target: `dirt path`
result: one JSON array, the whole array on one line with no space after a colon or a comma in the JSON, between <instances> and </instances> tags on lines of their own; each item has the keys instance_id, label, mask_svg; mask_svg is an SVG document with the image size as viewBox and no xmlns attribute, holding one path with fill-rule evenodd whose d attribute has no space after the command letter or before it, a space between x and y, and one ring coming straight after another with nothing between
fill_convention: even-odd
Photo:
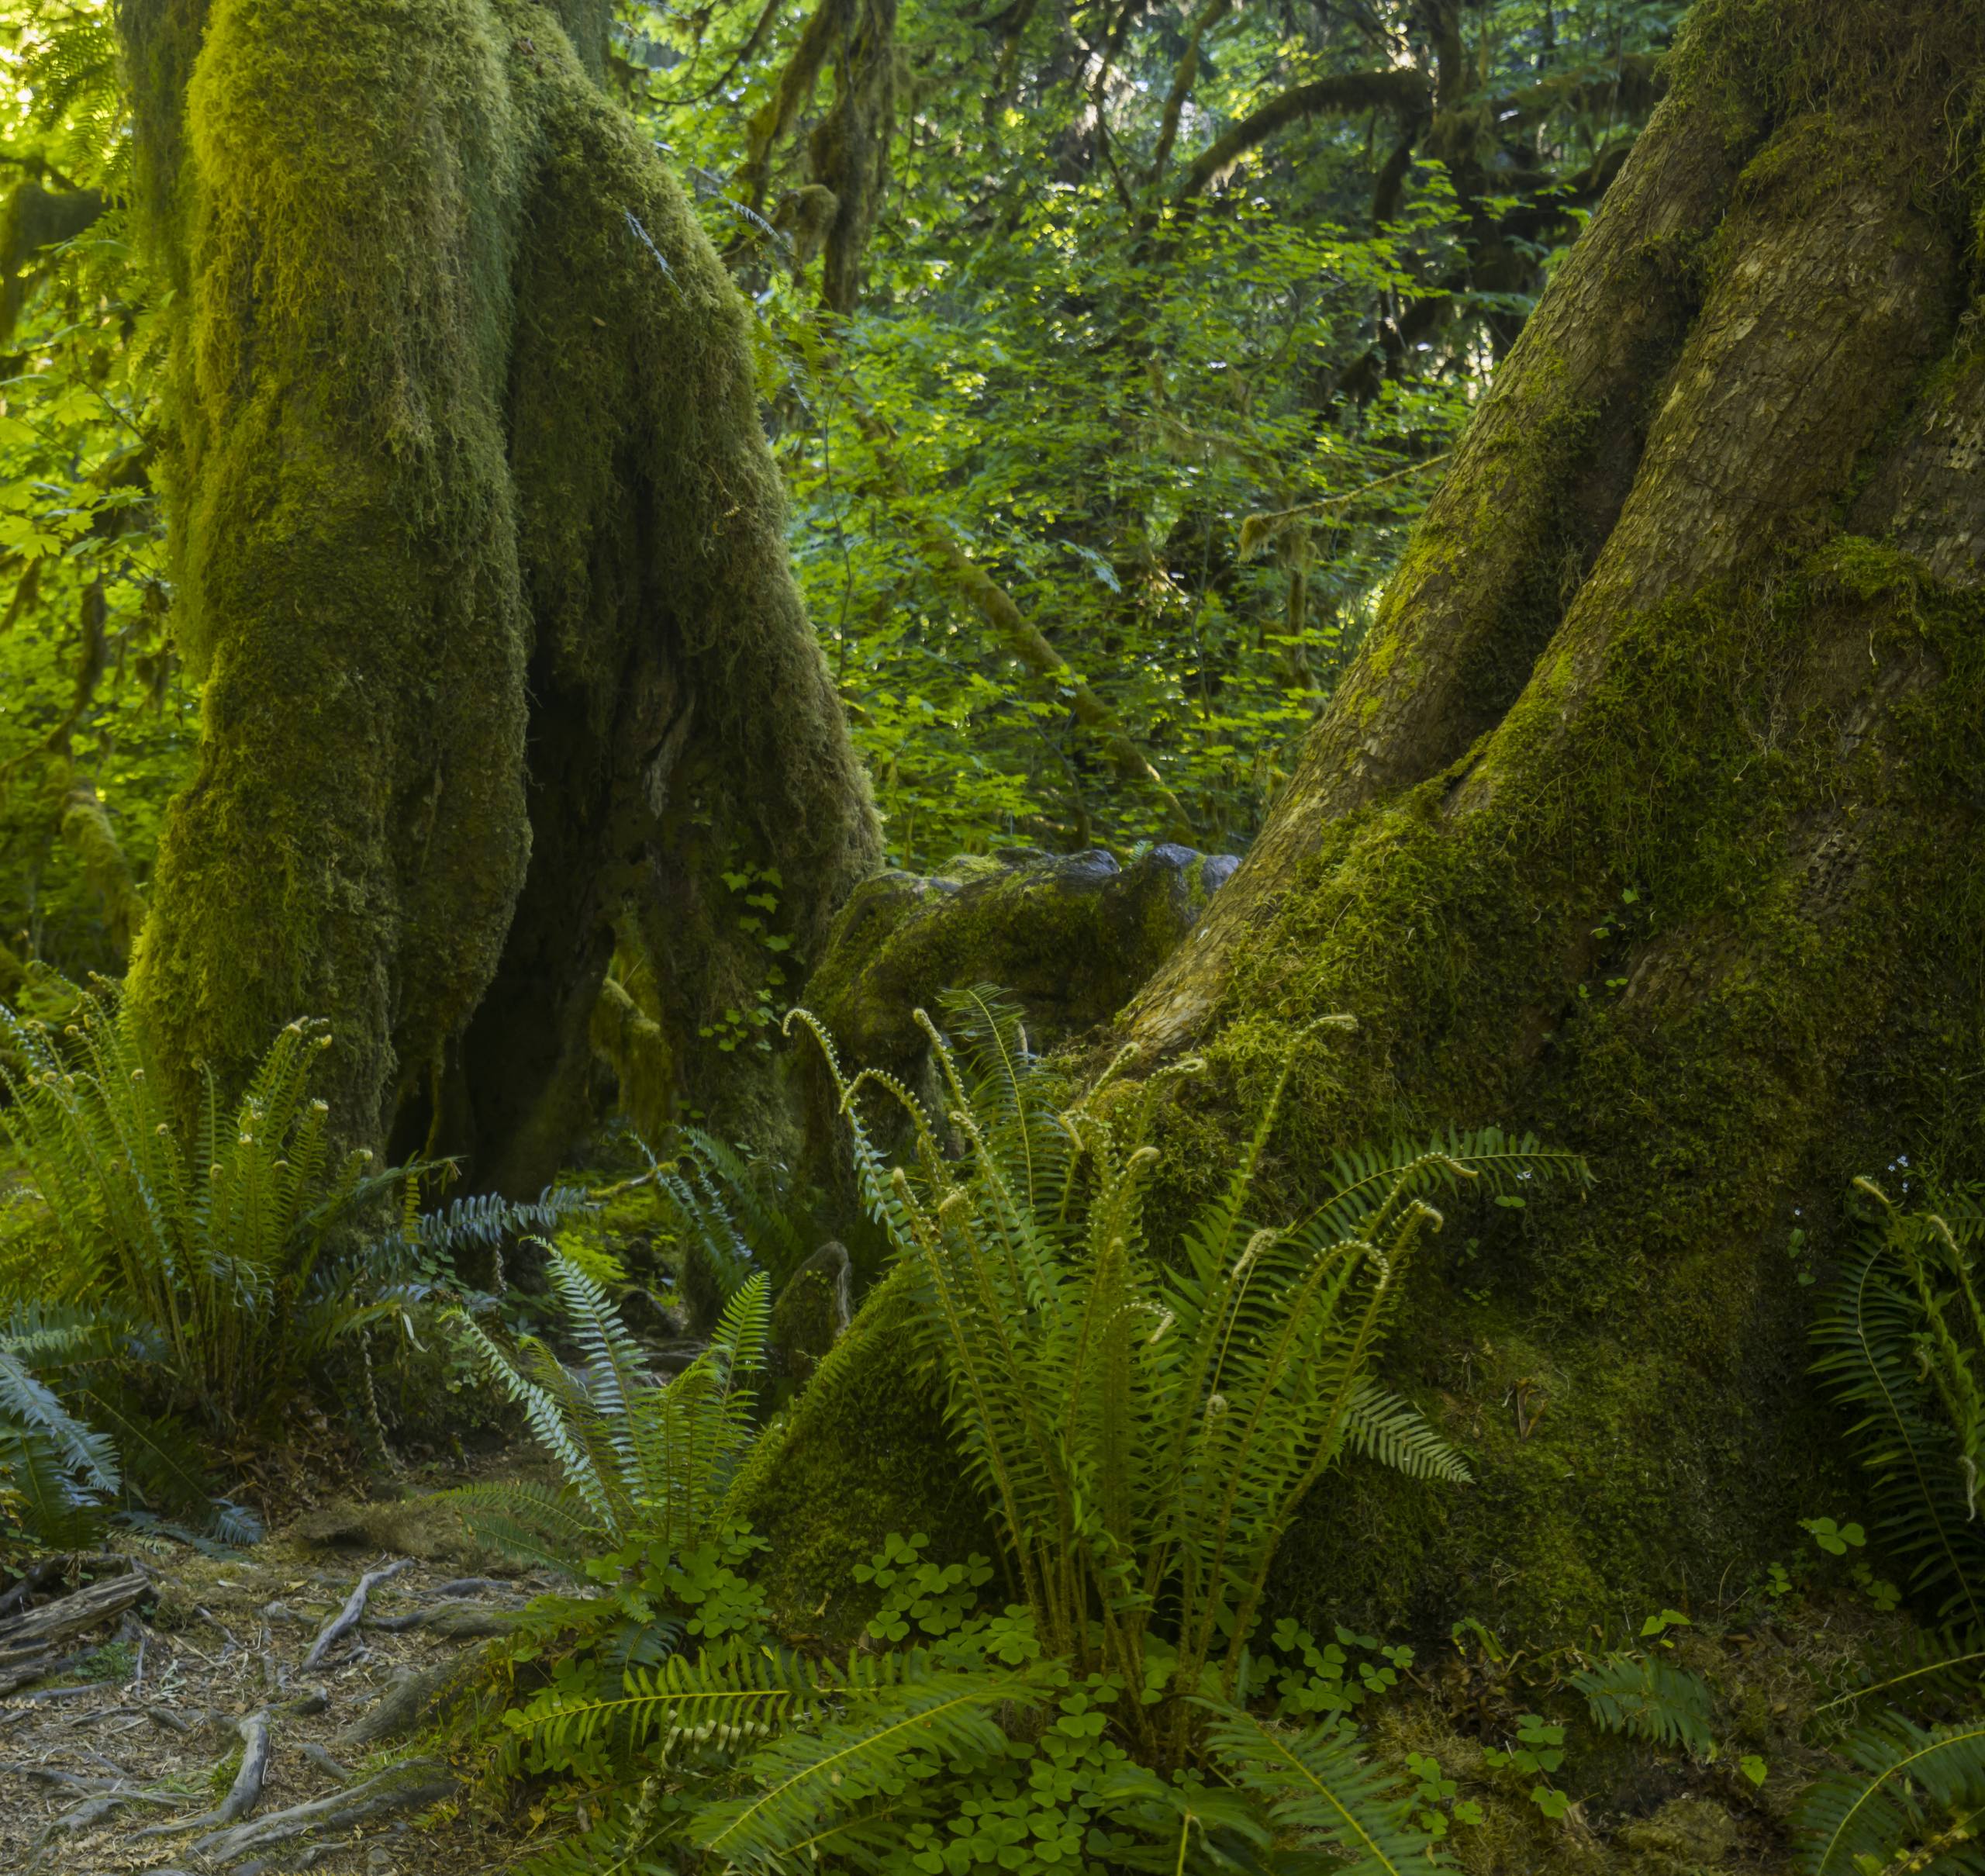
<instances>
[{"instance_id":1,"label":"dirt path","mask_svg":"<svg viewBox=\"0 0 1985 1876\"><path fill-rule=\"evenodd\" d=\"M152 1581L145 1597L84 1633L60 1639L57 1664L0 1698L0 1869L12 1875L226 1871L243 1876L292 1869L409 1876L495 1867L517 1847L482 1838L447 1798L454 1780L444 1764L413 1756L404 1735L444 1670L548 1582L499 1572L467 1576L457 1562L378 1550L327 1549L295 1536L274 1538L238 1559L131 1553ZM42 1587L24 1615L54 1627L78 1576L115 1577L115 1563L102 1561ZM0 1618L0 1659L24 1614ZM370 1575L362 1612L351 1611L354 1588ZM355 1615L344 1631L320 1641L336 1618Z\"/></svg>"}]
</instances>

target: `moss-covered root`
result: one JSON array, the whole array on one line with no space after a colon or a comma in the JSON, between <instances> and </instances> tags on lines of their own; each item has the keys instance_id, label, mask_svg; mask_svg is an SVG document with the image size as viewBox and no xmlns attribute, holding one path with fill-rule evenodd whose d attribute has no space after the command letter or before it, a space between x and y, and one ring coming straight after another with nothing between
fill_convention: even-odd
<instances>
[{"instance_id":1,"label":"moss-covered root","mask_svg":"<svg viewBox=\"0 0 1985 1876\"><path fill-rule=\"evenodd\" d=\"M77 856L87 882L99 907L113 954L120 961L126 960L146 916L146 901L101 798L87 782L78 782L64 797L60 825L63 839Z\"/></svg>"},{"instance_id":2,"label":"moss-covered root","mask_svg":"<svg viewBox=\"0 0 1985 1876\"><path fill-rule=\"evenodd\" d=\"M134 986L173 1062L239 1071L299 1009L330 1015L339 1042L332 1095L346 1134L378 1141L398 1111L401 1143L478 1149L504 1182L536 1180L561 1142L547 1119L580 1068L616 913L641 877L670 866L705 890L736 866L780 876L782 937L804 958L876 849L874 814L784 558L780 486L757 421L746 310L655 152L595 85L606 17L596 0L126 0L123 16L139 90L146 225L176 281L171 496L181 641L206 682L201 767L170 815ZM667 932L658 950L695 1004L700 962ZM485 1011L445 1088L440 1065L478 1005ZM695 1055L695 1024L668 1039L678 1060Z\"/></svg>"},{"instance_id":3,"label":"moss-covered root","mask_svg":"<svg viewBox=\"0 0 1985 1876\"><path fill-rule=\"evenodd\" d=\"M1674 102L1715 104L1747 159L1704 253L1701 298L1615 521L1517 696L1490 729L1431 776L1300 831L1309 857L1267 867L1245 944L1217 928L1175 966L1175 1008L1210 1064L1204 1090L1170 1115L1165 1179L1175 1208L1217 1166L1294 1017L1348 1010L1363 1025L1355 1043L1298 1074L1276 1155L1292 1207L1317 1163L1346 1141L1449 1121L1513 1118L1589 1152L1600 1183L1578 1206L1462 1224L1396 1346L1401 1377L1444 1408L1479 1463L1476 1490L1435 1498L1375 1477L1305 1520L1284 1553L1284 1606L1355 1602L1393 1620L1496 1610L1533 1628L1586 1619L1622 1591L1674 1598L1742 1580L1789 1542L1797 1517L1843 1490L1810 1386L1794 1259L1827 1254L1849 1177L1904 1153L1976 1173L1976 1105L1959 1091L1983 1059L1977 1000L1985 896L1977 779L1985 770L1984 489L1953 466L1985 424L1985 368L1959 317L1978 182L1967 132L1938 114L1979 77L1985 7L1834 7L1866 29L1845 49L1820 9L1711 5L1698 11Z\"/></svg>"}]
</instances>

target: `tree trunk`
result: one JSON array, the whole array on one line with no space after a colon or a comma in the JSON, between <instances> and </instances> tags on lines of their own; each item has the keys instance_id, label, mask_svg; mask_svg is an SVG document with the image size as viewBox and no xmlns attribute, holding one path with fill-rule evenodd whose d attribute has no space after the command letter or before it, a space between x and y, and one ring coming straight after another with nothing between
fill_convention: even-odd
<instances>
[{"instance_id":1,"label":"tree trunk","mask_svg":"<svg viewBox=\"0 0 1985 1876\"><path fill-rule=\"evenodd\" d=\"M1394 1375L1475 1458L1477 1485L1448 1492L1362 1474L1322 1494L1284 1552L1282 1606L1429 1620L1464 1612L1533 1629L1618 1617L1619 1598L1710 1598L1797 1546L1797 1519L1849 1501L1805 1375L1809 1273L1838 1228L1849 1180L1897 1160L1976 1173L1985 957L1985 373L1972 296L1980 195L1974 89L1985 68L1985 7L1976 0L1704 0L1672 62L1672 91L1498 375L1292 783L1237 875L1120 1020L1150 1061L1190 1049L1207 1064L1168 1117L1161 1231L1220 1178L1296 1024L1327 1011L1355 1014L1356 1035L1306 1045L1274 1145L1272 1211L1297 1216L1334 1151L1448 1123L1513 1123L1588 1153L1600 1182L1591 1197L1455 1219L1394 1346Z\"/></svg>"},{"instance_id":2,"label":"tree trunk","mask_svg":"<svg viewBox=\"0 0 1985 1876\"><path fill-rule=\"evenodd\" d=\"M784 556L782 489L758 425L745 307L652 147L596 87L609 9L602 0L125 0L121 15L139 94L143 218L174 295L170 494L178 638L205 686L199 771L170 812L131 987L182 1074L202 1060L237 1081L281 1022L303 1012L331 1017L336 1042L326 1090L345 1136L404 1150L473 1149L483 1180L528 1188L550 1176L618 911L694 883L722 901L723 872L779 876L779 932L803 960L878 848L872 808ZM727 917L702 949L657 936L676 1005L698 1007L706 979L765 983L777 959ZM687 1070L711 1049L693 1027L668 1043Z\"/></svg>"}]
</instances>

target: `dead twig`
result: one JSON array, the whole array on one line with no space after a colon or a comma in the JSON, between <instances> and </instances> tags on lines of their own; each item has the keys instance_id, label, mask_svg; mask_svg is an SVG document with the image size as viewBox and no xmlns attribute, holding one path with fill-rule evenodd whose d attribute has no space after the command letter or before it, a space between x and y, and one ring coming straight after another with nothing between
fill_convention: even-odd
<instances>
[{"instance_id":1,"label":"dead twig","mask_svg":"<svg viewBox=\"0 0 1985 1876\"><path fill-rule=\"evenodd\" d=\"M358 1624L364 1612L367 1600L374 1588L411 1566L412 1559L402 1558L382 1569L364 1573L340 1612L319 1634L302 1664L306 1672L318 1666L330 1647Z\"/></svg>"}]
</instances>

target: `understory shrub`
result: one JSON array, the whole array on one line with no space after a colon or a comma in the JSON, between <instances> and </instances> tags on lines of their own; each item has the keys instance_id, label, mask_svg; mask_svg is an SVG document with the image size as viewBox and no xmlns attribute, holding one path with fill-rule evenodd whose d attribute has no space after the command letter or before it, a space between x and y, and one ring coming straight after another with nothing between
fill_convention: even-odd
<instances>
[{"instance_id":1,"label":"understory shrub","mask_svg":"<svg viewBox=\"0 0 1985 1876\"><path fill-rule=\"evenodd\" d=\"M312 1384L357 1403L361 1431L378 1450L383 1442L372 1387L371 1332L415 1321L461 1292L451 1260L466 1247L489 1247L520 1228L549 1228L585 1201L570 1190L546 1194L534 1206L479 1197L421 1211L418 1171L375 1168L368 1152L332 1153L327 1107L309 1095L310 1070L331 1039L321 1024L299 1020L279 1032L239 1100L228 1106L209 1074L190 1125L170 1100L136 1014L112 989L87 994L63 986L67 1013L57 1022L19 1017L0 1004L0 1131L15 1160L9 1222L32 1249L0 1270L0 1511L27 1540L78 1542L114 1514L128 1523L192 1518L195 1538L238 1541L257 1534L254 1518L215 1491L217 1464L270 1435Z\"/></svg>"},{"instance_id":2,"label":"understory shrub","mask_svg":"<svg viewBox=\"0 0 1985 1876\"><path fill-rule=\"evenodd\" d=\"M51 1222L57 1259L38 1273L41 1292L53 1301L112 1308L154 1338L175 1401L223 1436L236 1434L292 1393L310 1361L353 1322L354 1306L343 1285L314 1280L331 1235L397 1175L373 1173L363 1151L331 1163L326 1104L309 1097L309 1067L331 1039L321 1025L296 1021L281 1031L237 1104L226 1114L210 1073L192 1128L182 1128L134 1012L112 993L82 996L63 1032L0 1008L0 1031L19 1066L0 1069L9 1105L0 1109L0 1124Z\"/></svg>"}]
</instances>

